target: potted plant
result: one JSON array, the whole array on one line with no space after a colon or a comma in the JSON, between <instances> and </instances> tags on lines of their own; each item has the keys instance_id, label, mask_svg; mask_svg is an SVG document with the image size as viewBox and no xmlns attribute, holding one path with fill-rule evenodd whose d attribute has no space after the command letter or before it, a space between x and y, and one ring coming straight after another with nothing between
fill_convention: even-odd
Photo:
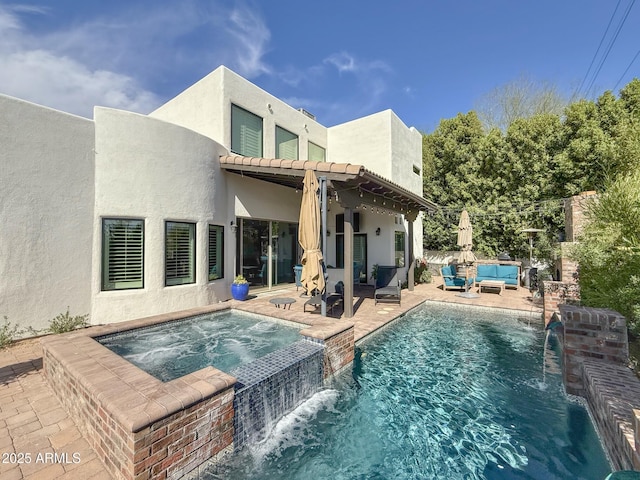
<instances>
[{"instance_id":1,"label":"potted plant","mask_svg":"<svg viewBox=\"0 0 640 480\"><path fill-rule=\"evenodd\" d=\"M246 300L249 290L249 284L243 275L237 275L231 285L231 292L233 299L242 301Z\"/></svg>"}]
</instances>

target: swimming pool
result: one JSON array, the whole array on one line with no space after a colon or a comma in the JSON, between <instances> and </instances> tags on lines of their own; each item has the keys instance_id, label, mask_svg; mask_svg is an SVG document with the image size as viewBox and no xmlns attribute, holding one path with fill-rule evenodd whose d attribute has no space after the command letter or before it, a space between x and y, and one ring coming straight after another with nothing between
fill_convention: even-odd
<instances>
[{"instance_id":1,"label":"swimming pool","mask_svg":"<svg viewBox=\"0 0 640 480\"><path fill-rule=\"evenodd\" d=\"M335 379L331 387L318 393L278 423L265 441L247 448L208 470L201 478L216 479L461 479L603 479L611 469L583 404L564 395L556 357L550 349L543 382L543 357L544 331L510 315L463 311L424 305L360 346L352 371Z\"/></svg>"},{"instance_id":2,"label":"swimming pool","mask_svg":"<svg viewBox=\"0 0 640 480\"><path fill-rule=\"evenodd\" d=\"M237 311L227 311L222 313L212 313L96 338L103 345L143 370L161 380L166 382L193 372L210 365L222 371L229 372L240 365L245 364L299 340L300 336L298 328Z\"/></svg>"}]
</instances>

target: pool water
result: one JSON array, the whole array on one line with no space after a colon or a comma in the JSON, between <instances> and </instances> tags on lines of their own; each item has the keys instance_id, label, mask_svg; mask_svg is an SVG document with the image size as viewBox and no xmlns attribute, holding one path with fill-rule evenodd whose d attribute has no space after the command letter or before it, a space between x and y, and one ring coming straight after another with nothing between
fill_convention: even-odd
<instances>
[{"instance_id":1,"label":"pool water","mask_svg":"<svg viewBox=\"0 0 640 480\"><path fill-rule=\"evenodd\" d=\"M265 320L237 311L227 311L222 313L213 313L106 336L97 339L100 343L148 373L165 382L191 373L207 366L213 366L218 369L227 372L301 339L299 329L273 321Z\"/></svg>"},{"instance_id":2,"label":"pool water","mask_svg":"<svg viewBox=\"0 0 640 480\"><path fill-rule=\"evenodd\" d=\"M602 480L611 470L585 407L563 392L554 336L550 339L547 351L543 353L545 334L540 326L529 326L528 321L496 313L481 313L424 306L412 312L359 347L352 371L336 378L330 387L318 393L275 425L265 441L246 448L226 459L224 463L209 468L200 478L213 479L585 479ZM543 356L547 362L543 371Z\"/></svg>"}]
</instances>

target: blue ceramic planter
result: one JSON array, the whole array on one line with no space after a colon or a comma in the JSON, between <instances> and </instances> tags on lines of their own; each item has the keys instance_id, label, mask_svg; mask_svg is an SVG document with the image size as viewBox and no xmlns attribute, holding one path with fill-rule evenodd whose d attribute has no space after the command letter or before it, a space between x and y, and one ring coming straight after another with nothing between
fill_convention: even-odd
<instances>
[{"instance_id":1,"label":"blue ceramic planter","mask_svg":"<svg viewBox=\"0 0 640 480\"><path fill-rule=\"evenodd\" d=\"M249 287L249 283L241 284L231 283L231 290L232 298L236 300L244 301L248 297Z\"/></svg>"}]
</instances>

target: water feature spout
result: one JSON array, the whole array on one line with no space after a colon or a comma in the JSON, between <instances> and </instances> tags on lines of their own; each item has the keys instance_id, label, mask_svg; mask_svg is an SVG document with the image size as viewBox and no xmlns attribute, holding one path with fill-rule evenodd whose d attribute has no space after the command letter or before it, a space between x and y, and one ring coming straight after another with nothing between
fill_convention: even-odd
<instances>
[{"instance_id":1,"label":"water feature spout","mask_svg":"<svg viewBox=\"0 0 640 480\"><path fill-rule=\"evenodd\" d=\"M265 439L270 431L281 418L319 390L323 383L323 347L318 344L302 340L238 368L231 372L237 379L234 401L234 445L237 450L247 444L255 444Z\"/></svg>"},{"instance_id":2,"label":"water feature spout","mask_svg":"<svg viewBox=\"0 0 640 480\"><path fill-rule=\"evenodd\" d=\"M549 322L545 328L545 330L550 330L552 331L562 325L562 322L558 320L554 321Z\"/></svg>"}]
</instances>

